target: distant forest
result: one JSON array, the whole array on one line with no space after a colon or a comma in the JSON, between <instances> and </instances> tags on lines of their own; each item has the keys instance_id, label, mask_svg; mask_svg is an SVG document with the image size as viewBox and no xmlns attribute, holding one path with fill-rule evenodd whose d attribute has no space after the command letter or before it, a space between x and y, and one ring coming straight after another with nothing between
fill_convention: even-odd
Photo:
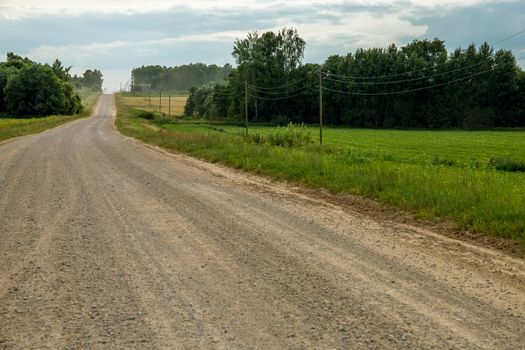
<instances>
[{"instance_id":1,"label":"distant forest","mask_svg":"<svg viewBox=\"0 0 525 350\"><path fill-rule=\"evenodd\" d=\"M500 127L525 127L525 74L510 50L496 50L485 42L479 47L471 45L448 52L442 39L416 40L400 48L393 44L386 48L361 49L343 56L337 55L329 56L323 64L302 64L305 42L294 29L285 29L278 32L250 33L245 39L236 39L232 53L237 65L226 82L191 89L185 112L189 116L205 118L226 118L243 122L245 114L245 100L247 96L248 120L255 122L270 122L282 124L290 122L318 123L319 119L319 86L322 79L323 109L325 122L334 125L373 128L415 128L448 129L454 128L477 129Z\"/></svg>"},{"instance_id":2,"label":"distant forest","mask_svg":"<svg viewBox=\"0 0 525 350\"><path fill-rule=\"evenodd\" d=\"M69 78L70 81L76 88L81 89L85 88L90 89L95 92L101 92L103 83L103 75L101 71L97 69L92 70L88 69L80 76L75 75Z\"/></svg>"},{"instance_id":3,"label":"distant forest","mask_svg":"<svg viewBox=\"0 0 525 350\"><path fill-rule=\"evenodd\" d=\"M131 91L137 92L150 90L151 91L179 91L188 90L192 87L199 87L208 84L225 82L229 75L233 70L232 66L227 64L222 67L215 65L207 65L200 63L172 67L158 66L160 65L150 66L143 66L133 69L131 73L132 79Z\"/></svg>"}]
</instances>

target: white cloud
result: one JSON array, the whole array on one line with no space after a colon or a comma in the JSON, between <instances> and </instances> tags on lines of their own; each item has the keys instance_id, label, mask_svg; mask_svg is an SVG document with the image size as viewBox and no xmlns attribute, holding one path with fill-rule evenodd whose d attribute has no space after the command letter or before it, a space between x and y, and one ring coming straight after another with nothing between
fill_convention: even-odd
<instances>
[{"instance_id":1,"label":"white cloud","mask_svg":"<svg viewBox=\"0 0 525 350\"><path fill-rule=\"evenodd\" d=\"M325 44L349 47L350 43L349 38L351 38L351 47L359 47L386 46L394 42L398 43L399 38L406 36L416 37L425 34L427 27L426 25L414 25L407 20L400 19L400 16L386 15L379 15L369 12L361 12L357 13L351 13L341 17L339 23L334 23L325 20L304 24L299 23L290 25L297 28L301 36L308 42L314 44ZM286 25L290 26L289 22L283 21L282 26Z\"/></svg>"},{"instance_id":2,"label":"white cloud","mask_svg":"<svg viewBox=\"0 0 525 350\"><path fill-rule=\"evenodd\" d=\"M61 59L66 65L72 65L74 73L81 73L84 69L103 66L108 64L133 67L142 64L152 64L151 60L162 59L178 49L178 45L190 45L202 43L219 43L228 47L232 44L235 38L244 36L245 32L229 31L204 34L195 34L177 37L134 41L121 41L99 42L82 45L74 44L57 46L49 45L44 45L34 48L23 54L33 60L40 62L52 62L57 58ZM226 63L232 61L228 59L217 59L215 63ZM196 58L199 62L205 60ZM224 51L229 53L229 48ZM198 51L194 52L198 57Z\"/></svg>"},{"instance_id":3,"label":"white cloud","mask_svg":"<svg viewBox=\"0 0 525 350\"><path fill-rule=\"evenodd\" d=\"M399 9L409 9L420 8L424 9L464 7L488 3L509 2L515 2L520 0L409 0L405 1L391 0L327 0L323 1L307 0L271 0L267 1L253 0L196 0L192 1L182 0L158 0L154 1L132 0L54 0L42 2L41 0L26 0L22 3L18 0L2 0L0 7L0 18L15 20L30 17L37 17L49 15L70 16L76 16L88 13L117 14L137 14L175 10L179 8L191 9L199 11L239 11L248 10L252 11L273 9L294 8L306 8L316 5L320 6L337 5L356 5L369 7L386 6Z\"/></svg>"},{"instance_id":4,"label":"white cloud","mask_svg":"<svg viewBox=\"0 0 525 350\"><path fill-rule=\"evenodd\" d=\"M30 50L25 54L30 58L37 61L51 62L58 57L67 57L68 62L75 63L83 62L86 57L90 57L94 55L101 56L110 56L120 54L124 52L133 53L151 53L153 48L162 49L167 46L171 47L178 43L191 42L223 42L232 43L235 38L245 36L245 31L224 31L218 32L198 34L192 34L183 36L166 38L137 41L117 41L92 43L85 45L78 45L74 44L70 45L54 46L47 45L38 47Z\"/></svg>"},{"instance_id":5,"label":"white cloud","mask_svg":"<svg viewBox=\"0 0 525 350\"><path fill-rule=\"evenodd\" d=\"M172 10L179 8L191 9L199 11L211 11L219 9L223 11L228 10L233 10L235 11L245 9L255 10L266 9L284 5L289 6L299 5L306 6L313 4L316 1L290 1L286 2L280 1L238 1L240 0L228 1L200 0L198 1L174 0L150 1L128 0L94 0L90 1L78 0L60 0L46 1L44 5L41 0L27 0L22 4L17 0L2 0L0 16L9 19L19 19L27 17L36 17L50 15L75 16L90 13L117 14L139 14ZM322 3L341 3L341 1L328 1Z\"/></svg>"},{"instance_id":6,"label":"white cloud","mask_svg":"<svg viewBox=\"0 0 525 350\"><path fill-rule=\"evenodd\" d=\"M321 19L308 23L295 23L291 20L286 18L277 19L271 27L257 29L262 32L269 30L277 30L285 26L297 28L300 34L309 44L318 45L329 45L350 48L378 46L385 46L393 42L397 43L399 38L405 36L419 36L424 34L427 28L423 25L414 25L407 21L391 15L378 16L368 12L344 14L337 23ZM148 54L152 56L159 51L175 47L181 43L200 43L223 42L227 45L231 45L235 38L241 38L246 35L246 31L233 30L207 33L191 34L149 40L97 42L84 45L73 44L57 46L45 45L34 48L26 53L28 57L38 61L50 62L59 56L74 65L81 65L95 55L99 57L104 56L109 57L123 54L140 56Z\"/></svg>"},{"instance_id":7,"label":"white cloud","mask_svg":"<svg viewBox=\"0 0 525 350\"><path fill-rule=\"evenodd\" d=\"M51 62L57 57L67 65L73 65L76 73L88 68L100 68L107 76L106 84L113 88L120 80L125 81L129 75L129 69L144 64L160 64L173 65L199 61L222 64L232 60L230 53L235 38L243 38L249 30L275 30L285 27L295 27L307 43L306 62L320 62L330 54L344 54L357 48L384 47L391 43L404 44L406 40L429 35L442 37L446 31L435 25L455 12L472 21L443 22L457 25L442 24L448 28L454 28L447 39L459 37L459 45L481 38L486 41L487 33L480 33L478 24L489 18L500 20L508 26L492 26L491 31L508 33L523 22L521 12L512 13L513 22L505 20L509 15L499 11L501 2L513 2L519 4L519 0L290 0L236 0L230 1L218 0L154 0L148 1L134 0L0 0L0 25L4 28L18 28L11 33L7 31L0 33L0 51L16 51L40 62ZM492 9L491 13L482 18L466 15L472 9ZM51 16L63 16L59 20Z\"/></svg>"}]
</instances>

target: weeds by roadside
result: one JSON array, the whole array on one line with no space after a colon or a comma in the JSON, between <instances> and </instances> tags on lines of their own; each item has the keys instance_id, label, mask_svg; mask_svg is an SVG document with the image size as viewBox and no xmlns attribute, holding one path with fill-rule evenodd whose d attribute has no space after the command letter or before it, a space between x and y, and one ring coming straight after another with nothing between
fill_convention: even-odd
<instances>
[{"instance_id":1,"label":"weeds by roadside","mask_svg":"<svg viewBox=\"0 0 525 350\"><path fill-rule=\"evenodd\" d=\"M83 117L89 116L94 106L99 95L97 93L83 96L84 109L80 114L69 116L57 116L57 115L45 117L31 118L0 118L0 141L15 137L37 133Z\"/></svg>"},{"instance_id":2,"label":"weeds by roadside","mask_svg":"<svg viewBox=\"0 0 525 350\"><path fill-rule=\"evenodd\" d=\"M312 144L313 140L311 134L306 125L302 124L294 124L290 122L285 128L277 127L276 130L266 135L256 132L247 135L247 141L259 144L267 144L275 146L292 147L301 147L307 145Z\"/></svg>"},{"instance_id":3,"label":"weeds by roadside","mask_svg":"<svg viewBox=\"0 0 525 350\"><path fill-rule=\"evenodd\" d=\"M275 128L268 132L251 132L247 139L239 132L233 132L226 126L221 127L221 132L205 126L166 124L159 123L161 117L156 115L153 119L137 118L136 112L118 103L117 127L120 131L149 143L176 150L213 162L220 162L233 167L317 188L324 188L336 193L351 193L365 196L413 213L419 217L432 219L443 218L455 222L458 228L511 239L525 247L525 217L522 212L525 205L525 182L522 173L498 170L497 165L477 167L437 156L429 162L408 162L387 154L379 155L369 150L360 151L335 144L319 146L313 142L308 127L292 125L287 127ZM160 131L146 127L153 123L160 127Z\"/></svg>"}]
</instances>

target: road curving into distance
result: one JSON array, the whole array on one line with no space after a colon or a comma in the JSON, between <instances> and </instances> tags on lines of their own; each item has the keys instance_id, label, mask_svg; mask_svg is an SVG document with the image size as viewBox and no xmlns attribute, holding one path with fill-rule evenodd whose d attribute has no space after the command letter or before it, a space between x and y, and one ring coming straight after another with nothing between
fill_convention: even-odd
<instances>
[{"instance_id":1,"label":"road curving into distance","mask_svg":"<svg viewBox=\"0 0 525 350\"><path fill-rule=\"evenodd\" d=\"M405 225L375 219L303 194L288 186L180 155L170 155L120 135L113 127L115 107L112 95L103 95L92 118L76 121L40 134L17 139L0 146L0 349L154 348L283 349L525 349L525 261Z\"/></svg>"}]
</instances>

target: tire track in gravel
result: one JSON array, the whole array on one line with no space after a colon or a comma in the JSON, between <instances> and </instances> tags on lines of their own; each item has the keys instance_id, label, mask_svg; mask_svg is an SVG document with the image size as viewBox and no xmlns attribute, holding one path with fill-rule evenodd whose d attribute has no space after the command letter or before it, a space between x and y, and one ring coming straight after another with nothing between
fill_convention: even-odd
<instances>
[{"instance_id":1,"label":"tire track in gravel","mask_svg":"<svg viewBox=\"0 0 525 350\"><path fill-rule=\"evenodd\" d=\"M307 195L293 187L143 145L118 134L113 128L114 104L112 95L100 98L93 117L0 145L0 349L80 349L159 348L192 349L196 348L341 349L523 349L525 342L525 264L522 260L402 224L369 217L342 206Z\"/></svg>"}]
</instances>

